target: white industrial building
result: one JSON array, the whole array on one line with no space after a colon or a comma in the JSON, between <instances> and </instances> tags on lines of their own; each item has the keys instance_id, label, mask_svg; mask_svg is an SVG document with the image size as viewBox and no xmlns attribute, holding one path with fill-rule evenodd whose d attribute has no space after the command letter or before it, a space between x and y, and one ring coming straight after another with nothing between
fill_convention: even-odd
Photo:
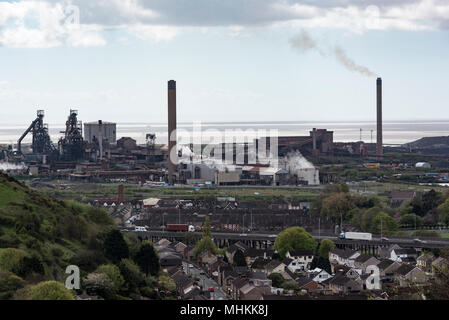
<instances>
[{"instance_id":1,"label":"white industrial building","mask_svg":"<svg viewBox=\"0 0 449 320\"><path fill-rule=\"evenodd\" d=\"M90 143L96 140L98 141L100 136L102 136L103 142L110 143L116 143L116 123L101 121L99 121L84 123L84 139ZM100 133L100 127L101 129L101 135Z\"/></svg>"}]
</instances>

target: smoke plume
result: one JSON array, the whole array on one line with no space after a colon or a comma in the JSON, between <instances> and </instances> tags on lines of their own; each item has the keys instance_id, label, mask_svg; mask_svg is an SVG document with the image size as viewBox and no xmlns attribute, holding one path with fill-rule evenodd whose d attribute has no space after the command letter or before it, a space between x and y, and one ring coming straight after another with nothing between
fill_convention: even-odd
<instances>
[{"instance_id":1,"label":"smoke plume","mask_svg":"<svg viewBox=\"0 0 449 320\"><path fill-rule=\"evenodd\" d=\"M348 57L344 50L338 46L334 46L327 50L322 49L322 48L306 31L302 30L300 34L290 39L290 43L293 49L302 54L308 51L316 51L323 56L334 56L337 62L344 66L347 70L360 73L365 76L372 77L376 77L376 74L368 69L367 67L357 64L352 58Z\"/></svg>"},{"instance_id":2,"label":"smoke plume","mask_svg":"<svg viewBox=\"0 0 449 320\"><path fill-rule=\"evenodd\" d=\"M21 164L19 165L11 163L5 162L0 162L0 171L17 170L27 169L26 168L25 166Z\"/></svg>"}]
</instances>

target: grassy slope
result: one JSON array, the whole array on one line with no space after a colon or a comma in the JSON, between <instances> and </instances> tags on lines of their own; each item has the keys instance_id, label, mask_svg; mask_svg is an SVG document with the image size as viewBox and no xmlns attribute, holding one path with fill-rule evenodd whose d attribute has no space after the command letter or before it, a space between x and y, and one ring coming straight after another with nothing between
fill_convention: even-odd
<instances>
[{"instance_id":1,"label":"grassy slope","mask_svg":"<svg viewBox=\"0 0 449 320\"><path fill-rule=\"evenodd\" d=\"M10 247L22 249L30 255L35 255L41 260L45 270L45 278L50 279L62 280L65 276L64 271L79 250L87 248L90 241L97 236L113 223L106 213L100 210L84 206L73 202L57 201L32 190L9 176L0 173L0 250Z\"/></svg>"}]
</instances>

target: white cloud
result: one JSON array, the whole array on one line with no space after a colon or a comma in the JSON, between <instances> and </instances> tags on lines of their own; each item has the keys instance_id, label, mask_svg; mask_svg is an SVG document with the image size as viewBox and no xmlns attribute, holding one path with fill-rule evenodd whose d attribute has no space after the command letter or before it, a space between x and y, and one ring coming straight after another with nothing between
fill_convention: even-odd
<instances>
[{"instance_id":1,"label":"white cloud","mask_svg":"<svg viewBox=\"0 0 449 320\"><path fill-rule=\"evenodd\" d=\"M224 27L228 29L228 35L232 37L240 37L249 35L244 31L251 27L288 26L307 28L334 28L361 34L367 30L388 30L392 29L413 31L422 30L435 30L449 28L449 0L325 0L321 1L305 0L231 0L221 1L201 0L191 1L169 0L101 0L97 1L85 0L24 0L15 2L0 2L0 46L34 48L47 48L61 45L76 46L101 46L106 44L103 33L110 29L124 30L140 39L156 41L171 40L179 34L182 28L209 29ZM72 28L73 24L67 23L72 18L69 8L79 8L80 20L79 28Z\"/></svg>"},{"instance_id":2,"label":"white cloud","mask_svg":"<svg viewBox=\"0 0 449 320\"><path fill-rule=\"evenodd\" d=\"M140 25L135 25L128 27L129 33L135 36L140 39L145 40L152 40L157 41L170 40L179 34L180 28L175 27L171 26L149 25L138 24Z\"/></svg>"}]
</instances>

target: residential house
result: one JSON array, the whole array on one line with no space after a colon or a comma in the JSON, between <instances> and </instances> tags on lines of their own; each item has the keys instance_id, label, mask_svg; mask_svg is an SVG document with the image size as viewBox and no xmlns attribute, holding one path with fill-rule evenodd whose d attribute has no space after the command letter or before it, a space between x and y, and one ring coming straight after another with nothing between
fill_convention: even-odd
<instances>
[{"instance_id":1,"label":"residential house","mask_svg":"<svg viewBox=\"0 0 449 320\"><path fill-rule=\"evenodd\" d=\"M254 272L264 272L265 270L266 265L272 260L268 259L265 259L261 257L257 257L250 266L250 270Z\"/></svg>"},{"instance_id":2,"label":"residential house","mask_svg":"<svg viewBox=\"0 0 449 320\"><path fill-rule=\"evenodd\" d=\"M246 276L239 276L232 281L230 288L230 295L233 300L239 300L240 298L240 289L244 286L250 282Z\"/></svg>"},{"instance_id":3,"label":"residential house","mask_svg":"<svg viewBox=\"0 0 449 320\"><path fill-rule=\"evenodd\" d=\"M413 248L402 248L398 249L394 249L392 250L390 255L390 259L394 261L401 262L409 264L413 264L416 263L416 259L418 255L416 250Z\"/></svg>"},{"instance_id":4,"label":"residential house","mask_svg":"<svg viewBox=\"0 0 449 320\"><path fill-rule=\"evenodd\" d=\"M239 293L239 299L242 300L263 300L263 296L271 293L271 289L269 286L265 286L259 287L255 286L251 283L247 283L242 287L240 288Z\"/></svg>"},{"instance_id":5,"label":"residential house","mask_svg":"<svg viewBox=\"0 0 449 320\"><path fill-rule=\"evenodd\" d=\"M349 278L343 274L339 274L329 280L329 289L334 293L342 293L346 294L352 292L356 292L362 290L363 286L361 280L357 280Z\"/></svg>"},{"instance_id":6,"label":"residential house","mask_svg":"<svg viewBox=\"0 0 449 320\"><path fill-rule=\"evenodd\" d=\"M272 273L280 273L284 272L285 268L287 267L282 261L276 260L271 260L265 267L265 272L268 276L269 275Z\"/></svg>"},{"instance_id":7,"label":"residential house","mask_svg":"<svg viewBox=\"0 0 449 320\"><path fill-rule=\"evenodd\" d=\"M272 285L272 280L268 279L266 274L263 272L250 272L247 277L248 277L249 281L257 287L266 286L271 287Z\"/></svg>"},{"instance_id":8,"label":"residential house","mask_svg":"<svg viewBox=\"0 0 449 320\"><path fill-rule=\"evenodd\" d=\"M392 279L393 279L394 273L401 265L399 262L388 259L381 259L378 265L377 266L379 269L380 275L380 279L383 281L388 281Z\"/></svg>"},{"instance_id":9,"label":"residential house","mask_svg":"<svg viewBox=\"0 0 449 320\"><path fill-rule=\"evenodd\" d=\"M313 260L314 256L313 252L308 250L294 250L292 251L287 251L286 256L286 258L292 259L293 261L288 267L290 268L289 269L293 271L293 272L303 270L308 270Z\"/></svg>"},{"instance_id":10,"label":"residential house","mask_svg":"<svg viewBox=\"0 0 449 320\"><path fill-rule=\"evenodd\" d=\"M181 242L179 242L177 243L173 246L176 251L177 252L183 255L184 255L184 251L187 247L188 246Z\"/></svg>"},{"instance_id":11,"label":"residential house","mask_svg":"<svg viewBox=\"0 0 449 320\"><path fill-rule=\"evenodd\" d=\"M182 271L178 271L178 272L171 276L176 285L176 290L178 294L182 297L187 293L194 288L194 280L186 276Z\"/></svg>"},{"instance_id":12,"label":"residential house","mask_svg":"<svg viewBox=\"0 0 449 320\"><path fill-rule=\"evenodd\" d=\"M427 281L427 277L425 273L420 269L416 267L409 264L403 264L397 269L396 270L394 276L394 280L399 283L399 286L403 287L408 286L411 284L421 284L426 282Z\"/></svg>"},{"instance_id":13,"label":"residential house","mask_svg":"<svg viewBox=\"0 0 449 320\"><path fill-rule=\"evenodd\" d=\"M373 256L365 254L361 254L354 260L354 264L355 268L360 269L361 269L363 273L366 273L366 270L368 266L375 265L379 264L380 262L378 259Z\"/></svg>"},{"instance_id":14,"label":"residential house","mask_svg":"<svg viewBox=\"0 0 449 320\"><path fill-rule=\"evenodd\" d=\"M234 254L238 251L236 250L241 250L244 254L248 248L246 245L239 241L238 241L227 248L226 252L226 256L230 264L231 263L232 265Z\"/></svg>"},{"instance_id":15,"label":"residential house","mask_svg":"<svg viewBox=\"0 0 449 320\"><path fill-rule=\"evenodd\" d=\"M335 248L330 252L329 253L329 258L331 265L345 265L350 267L354 267L354 262L356 258L360 255L360 253L356 251L348 249L343 250L341 249Z\"/></svg>"},{"instance_id":16,"label":"residential house","mask_svg":"<svg viewBox=\"0 0 449 320\"><path fill-rule=\"evenodd\" d=\"M302 290L308 292L312 292L317 290L318 288L318 283L316 282L312 279L304 276L300 276L296 281L298 283L300 290Z\"/></svg>"},{"instance_id":17,"label":"residential house","mask_svg":"<svg viewBox=\"0 0 449 320\"><path fill-rule=\"evenodd\" d=\"M449 264L448 260L442 257L438 257L433 261L431 265L432 271L432 273L435 273L436 269L447 268L449 265Z\"/></svg>"},{"instance_id":18,"label":"residential house","mask_svg":"<svg viewBox=\"0 0 449 320\"><path fill-rule=\"evenodd\" d=\"M320 283L332 277L326 270L318 268L314 268L316 269L310 271L309 276L314 282L319 283Z\"/></svg>"},{"instance_id":19,"label":"residential house","mask_svg":"<svg viewBox=\"0 0 449 320\"><path fill-rule=\"evenodd\" d=\"M432 270L432 263L435 259L433 255L433 254L426 253L422 253L416 260L417 264L415 265L423 271L426 272L431 272Z\"/></svg>"}]
</instances>

